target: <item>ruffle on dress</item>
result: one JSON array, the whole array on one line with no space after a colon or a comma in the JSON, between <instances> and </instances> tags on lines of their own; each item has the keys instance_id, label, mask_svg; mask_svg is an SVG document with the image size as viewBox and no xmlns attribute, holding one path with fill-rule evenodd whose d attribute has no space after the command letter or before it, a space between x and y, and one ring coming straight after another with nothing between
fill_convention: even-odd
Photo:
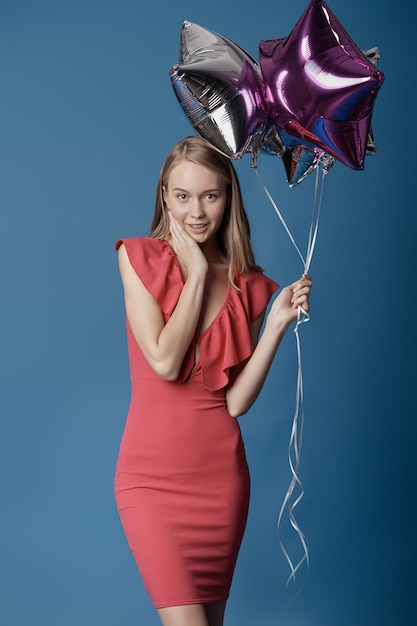
<instances>
[{"instance_id":1,"label":"ruffle on dress","mask_svg":"<svg viewBox=\"0 0 417 626\"><path fill-rule=\"evenodd\" d=\"M231 368L244 362L252 353L250 325L266 308L274 292L278 289L279 285L259 271L250 270L246 275L237 274L235 279L240 291L236 291L229 285L224 302L220 310L209 326L192 342L185 356L177 382L185 382L195 366L195 341L199 346L199 364L201 368L203 384L210 391L215 391L227 386L229 379L229 373ZM124 243L132 267L150 294L155 298L166 320L170 317L179 299L184 283L179 263L172 248L166 241L147 237L134 237L117 240L116 251Z\"/></svg>"}]
</instances>

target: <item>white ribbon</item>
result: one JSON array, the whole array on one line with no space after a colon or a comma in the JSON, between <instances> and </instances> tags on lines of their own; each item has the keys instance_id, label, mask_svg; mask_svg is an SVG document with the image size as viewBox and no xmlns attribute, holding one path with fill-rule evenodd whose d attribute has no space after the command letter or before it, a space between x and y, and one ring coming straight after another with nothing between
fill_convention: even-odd
<instances>
[{"instance_id":1,"label":"white ribbon","mask_svg":"<svg viewBox=\"0 0 417 626\"><path fill-rule=\"evenodd\" d=\"M297 359L297 378L295 407L288 449L288 460L291 473L291 480L279 512L277 523L278 539L281 548L290 568L290 574L287 580L286 588L293 582L293 600L298 596L307 579L309 568L309 553L306 538L295 517L295 509L304 496L304 488L299 476L299 471L304 424L304 403L303 380L301 353L301 342L299 334L300 324L310 321L310 315L299 305L297 321L294 330L296 339ZM264 190L279 218L293 245L300 257L304 268L304 274L308 273L316 243L323 195L324 177L328 170L328 163L326 155L317 164L312 213L306 254L304 258L276 203L260 177L257 169L255 169L259 180ZM285 546L281 536L281 525L285 511L288 512L289 522L296 533L301 544L303 554L298 561L294 562ZM306 566L306 575L300 589L294 594L296 576L304 562ZM321 180L320 190L319 184Z\"/></svg>"}]
</instances>

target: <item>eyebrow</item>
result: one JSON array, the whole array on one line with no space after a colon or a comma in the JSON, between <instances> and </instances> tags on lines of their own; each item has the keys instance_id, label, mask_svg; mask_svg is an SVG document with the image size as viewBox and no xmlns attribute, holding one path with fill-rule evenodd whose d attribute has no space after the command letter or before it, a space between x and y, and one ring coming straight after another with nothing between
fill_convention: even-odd
<instances>
[{"instance_id":1,"label":"eyebrow","mask_svg":"<svg viewBox=\"0 0 417 626\"><path fill-rule=\"evenodd\" d=\"M215 192L220 192L220 188L211 188L213 189L208 189L203 191L202 193L205 194ZM189 191L188 190L183 188L176 187L171 191L177 191L189 193Z\"/></svg>"}]
</instances>

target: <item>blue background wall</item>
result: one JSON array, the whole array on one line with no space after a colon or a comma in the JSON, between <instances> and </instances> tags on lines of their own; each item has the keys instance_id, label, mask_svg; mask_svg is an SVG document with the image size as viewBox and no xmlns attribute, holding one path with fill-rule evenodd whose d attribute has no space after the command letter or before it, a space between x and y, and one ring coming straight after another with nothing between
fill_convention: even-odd
<instances>
[{"instance_id":1,"label":"blue background wall","mask_svg":"<svg viewBox=\"0 0 417 626\"><path fill-rule=\"evenodd\" d=\"M180 27L185 18L228 36L257 58L259 40L287 36L308 3L301 0L253 3L248 0L225 0L143 3L138 0L0 0L0 195L2 296L1 301L1 495L0 622L8 626L109 626L160 623L147 597L124 538L113 500L113 473L130 394L121 285L113 245L118 237L148 233L158 172L168 148L192 131L174 96L168 73L178 60ZM306 493L297 514L310 546L311 567L308 582L297 602L283 615L288 568L277 542L276 519L289 479L287 449L295 397L296 355L293 333L288 333L257 406L241 420L253 481L252 507L227 613L227 626L250 624L262 626L385 626L413 624L412 597L416 588L413 505L415 490L415 405L411 387L415 378L414 180L415 106L411 20L406 0L384 6L375 0L332 0L329 5L361 49L379 46L386 79L375 104L373 123L378 153L367 158L364 172L355 172L337 162L326 178L320 230L311 272L315 282L310 323L301 327L306 415L301 471ZM281 285L297 278L303 268L249 164L248 154L235 164L241 177L258 260ZM294 189L288 189L281 160L269 156L259 160L259 171L301 245L305 246L313 195L314 174ZM294 535L286 528L284 539L292 550Z\"/></svg>"}]
</instances>

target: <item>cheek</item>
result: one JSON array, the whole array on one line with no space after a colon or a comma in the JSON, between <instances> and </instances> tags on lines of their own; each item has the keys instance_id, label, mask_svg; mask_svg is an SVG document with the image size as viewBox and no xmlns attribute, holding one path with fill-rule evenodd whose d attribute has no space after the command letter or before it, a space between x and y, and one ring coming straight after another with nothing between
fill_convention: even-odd
<instances>
[{"instance_id":1,"label":"cheek","mask_svg":"<svg viewBox=\"0 0 417 626\"><path fill-rule=\"evenodd\" d=\"M177 221L181 222L185 219L186 213L186 209L185 211L184 207L178 206L174 202L169 205L172 214Z\"/></svg>"},{"instance_id":2,"label":"cheek","mask_svg":"<svg viewBox=\"0 0 417 626\"><path fill-rule=\"evenodd\" d=\"M220 207L219 208L217 212L216 221L220 224L222 223L224 216L225 212L225 208L224 205Z\"/></svg>"}]
</instances>

